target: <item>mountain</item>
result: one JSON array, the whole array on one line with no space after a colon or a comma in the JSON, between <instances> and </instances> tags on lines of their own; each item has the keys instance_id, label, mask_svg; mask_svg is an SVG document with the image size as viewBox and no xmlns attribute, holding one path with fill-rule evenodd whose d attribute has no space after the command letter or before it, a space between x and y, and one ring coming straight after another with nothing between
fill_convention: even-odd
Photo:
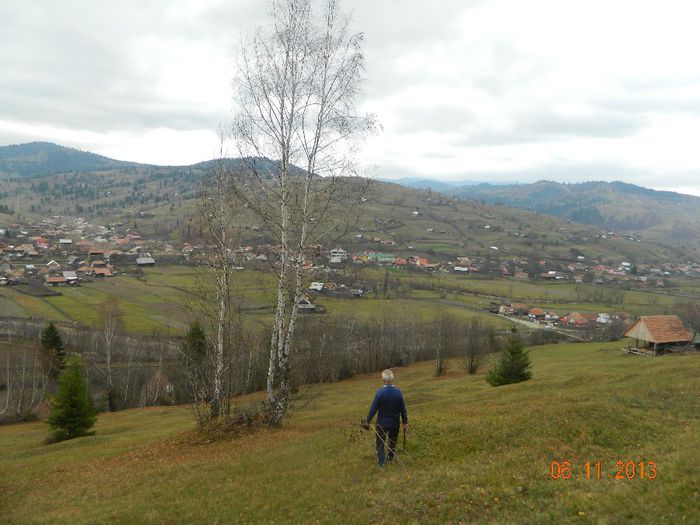
<instances>
[{"instance_id":1,"label":"mountain","mask_svg":"<svg viewBox=\"0 0 700 525\"><path fill-rule=\"evenodd\" d=\"M508 206L569 219L579 223L592 225L610 231L638 233L648 238L675 243L697 243L698 237L697 232L700 227L700 198L668 191L658 191L619 181L613 182L598 181L566 184L549 181L540 181L535 183L499 186L488 184L459 187L452 192L459 197Z\"/></svg>"},{"instance_id":2,"label":"mountain","mask_svg":"<svg viewBox=\"0 0 700 525\"><path fill-rule=\"evenodd\" d=\"M459 187L442 193L432 189L416 189L389 182L373 181L365 199L359 231L363 237L344 241L345 245L358 244L353 248L394 251L401 254L422 253L449 258L468 254L480 257L538 257L566 260L574 253L601 260L668 261L696 259L700 240L695 233L700 227L700 199L667 192L658 192L622 183L587 183L579 185L548 183L503 186L481 185ZM118 161L45 142L24 145L0 148L0 161L15 163L14 176L6 177L0 185L0 228L13 223L35 223L49 216L80 216L97 225L115 224L137 229L147 237L198 240L190 223L201 195L202 180L217 161L209 161L189 166L156 166ZM263 243L265 236L258 219L240 209L242 225ZM617 232L642 231L643 235L606 235L611 229ZM244 167L242 159L228 159L231 168ZM276 163L261 158L260 165L272 169Z\"/></svg>"},{"instance_id":3,"label":"mountain","mask_svg":"<svg viewBox=\"0 0 700 525\"><path fill-rule=\"evenodd\" d=\"M433 179L409 177L395 179L381 178L379 180L400 185L406 187L418 189L428 189L449 194L453 193L457 189L466 186L485 184L483 181L459 180L461 181L449 181ZM504 182L503 185L514 185L519 184L516 182Z\"/></svg>"},{"instance_id":4,"label":"mountain","mask_svg":"<svg viewBox=\"0 0 700 525\"><path fill-rule=\"evenodd\" d=\"M0 147L0 173L27 178L34 178L61 173L74 172L90 172L138 166L144 166L141 164L116 160L96 154L45 142L33 142L24 144L4 146Z\"/></svg>"}]
</instances>

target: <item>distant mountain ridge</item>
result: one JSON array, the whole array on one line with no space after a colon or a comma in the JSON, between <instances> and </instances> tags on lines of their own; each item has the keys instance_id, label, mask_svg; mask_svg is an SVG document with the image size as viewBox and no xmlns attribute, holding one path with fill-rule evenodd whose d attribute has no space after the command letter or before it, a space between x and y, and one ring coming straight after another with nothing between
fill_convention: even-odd
<instances>
[{"instance_id":1,"label":"distant mountain ridge","mask_svg":"<svg viewBox=\"0 0 700 525\"><path fill-rule=\"evenodd\" d=\"M97 154L46 142L34 142L17 145L0 146L0 176L2 173L23 178L40 178L53 175L75 172L96 172L134 167L173 168L190 168L206 171L211 170L221 161L217 159L208 160L185 166L164 166L116 160ZM273 172L280 163L268 159L260 158L227 158L223 160L227 168L242 169L249 167L253 162L261 172ZM303 169L293 166L292 173L304 173Z\"/></svg>"},{"instance_id":2,"label":"distant mountain ridge","mask_svg":"<svg viewBox=\"0 0 700 525\"><path fill-rule=\"evenodd\" d=\"M658 191L619 181L610 182L598 181L565 184L551 181L540 181L535 183L499 186L487 184L460 187L452 192L457 196L570 219L575 222L592 225L608 230L643 233L651 238L667 241L696 240L700 221L700 198L668 191Z\"/></svg>"},{"instance_id":3,"label":"distant mountain ridge","mask_svg":"<svg viewBox=\"0 0 700 525\"><path fill-rule=\"evenodd\" d=\"M656 241L692 254L700 250L700 198L667 191L658 191L623 182L605 182L597 181L566 184L549 181L542 181L530 184L508 184L500 185L470 181L438 181L422 178L385 179L388 192L397 195L409 195L399 189L422 193L429 189L437 193L554 216L609 231L634 233L636 237ZM39 214L54 213L67 205L96 210L96 206L107 207L98 199L113 200L118 195L121 200L112 210L123 210L138 203L143 208L148 202L174 198L168 192L193 196L197 190L197 181L219 161L215 159L186 166L158 166L116 160L95 154L44 142L0 147L0 177L9 175L16 180L12 187L5 185L6 190L0 193L1 214L11 215L13 210ZM229 167L244 167L251 159L225 159ZM268 159L255 159L264 170L274 170L276 163ZM56 207L46 203L49 193ZM144 191L148 181L157 186ZM23 193L19 186L28 188L30 193ZM441 197L432 196L434 201L446 200Z\"/></svg>"},{"instance_id":4,"label":"distant mountain ridge","mask_svg":"<svg viewBox=\"0 0 700 525\"><path fill-rule=\"evenodd\" d=\"M406 187L418 189L429 189L449 194L462 187L479 185L488 183L481 181L465 180L451 181L414 177L405 177L397 179L383 178L379 178L381 181L400 185ZM502 185L517 185L517 182L503 182Z\"/></svg>"},{"instance_id":5,"label":"distant mountain ridge","mask_svg":"<svg viewBox=\"0 0 700 525\"><path fill-rule=\"evenodd\" d=\"M47 142L32 142L30 143L4 146L0 147L0 172L24 178L34 178L57 174L77 171L86 172L141 166L147 166L143 164L116 160L96 154Z\"/></svg>"}]
</instances>

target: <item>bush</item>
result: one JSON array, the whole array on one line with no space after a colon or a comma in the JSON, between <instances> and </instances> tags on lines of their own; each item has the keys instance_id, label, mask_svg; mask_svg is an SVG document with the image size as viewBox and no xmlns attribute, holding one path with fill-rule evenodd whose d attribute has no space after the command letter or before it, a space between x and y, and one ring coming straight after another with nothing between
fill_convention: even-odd
<instances>
[{"instance_id":1,"label":"bush","mask_svg":"<svg viewBox=\"0 0 700 525\"><path fill-rule=\"evenodd\" d=\"M93 434L95 432L89 432L96 420L96 411L92 400L88 392L83 376L83 368L79 356L71 356L65 360L65 367L58 379L59 388L58 393L51 402L51 411L48 422L53 431L49 438L49 442L55 442Z\"/></svg>"},{"instance_id":2,"label":"bush","mask_svg":"<svg viewBox=\"0 0 700 525\"><path fill-rule=\"evenodd\" d=\"M486 378L487 382L493 386L497 386L525 381L531 378L531 365L528 353L516 330L510 337L502 353L492 369L487 373Z\"/></svg>"},{"instance_id":3,"label":"bush","mask_svg":"<svg viewBox=\"0 0 700 525\"><path fill-rule=\"evenodd\" d=\"M532 331L528 338L528 346L535 346L549 344L556 344L562 341L567 341L567 336L552 330L541 329Z\"/></svg>"}]
</instances>

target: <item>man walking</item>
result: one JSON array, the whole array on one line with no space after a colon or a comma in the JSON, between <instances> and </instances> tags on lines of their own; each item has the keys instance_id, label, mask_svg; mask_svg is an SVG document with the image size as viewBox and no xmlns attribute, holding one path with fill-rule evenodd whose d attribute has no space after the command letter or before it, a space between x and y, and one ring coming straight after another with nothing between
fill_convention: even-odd
<instances>
[{"instance_id":1,"label":"man walking","mask_svg":"<svg viewBox=\"0 0 700 525\"><path fill-rule=\"evenodd\" d=\"M365 428L369 428L369 424L374 416L378 412L376 428L376 451L378 466L383 467L386 460L391 461L394 457L399 430L400 416L405 432L408 428L408 416L402 393L393 383L394 376L390 368L382 371L383 387L377 391L364 424ZM385 455L385 444L389 447Z\"/></svg>"}]
</instances>

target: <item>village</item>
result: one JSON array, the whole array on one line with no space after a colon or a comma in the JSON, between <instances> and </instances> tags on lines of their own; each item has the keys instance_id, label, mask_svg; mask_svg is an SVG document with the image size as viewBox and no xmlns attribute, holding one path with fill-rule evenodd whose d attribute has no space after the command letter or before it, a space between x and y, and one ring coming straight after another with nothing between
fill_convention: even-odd
<instances>
[{"instance_id":1,"label":"village","mask_svg":"<svg viewBox=\"0 0 700 525\"><path fill-rule=\"evenodd\" d=\"M450 258L418 253L411 244L403 248L396 241L363 233L353 235L353 251L337 246L330 248L319 244L311 247L314 255L304 262L303 268L307 276L306 292L299 301L300 312L317 313L325 311L318 301L325 297L358 299L367 295L369 286L352 269L373 267L390 273L402 272L406 275L450 275L472 279L498 279L527 283L572 283L610 290L611 298L619 290L664 290L672 279L696 279L700 277L700 263L665 263L658 266L620 261L616 264L606 264L578 253L568 261L549 261L532 257L512 257L499 254L496 246L492 246L488 257L460 256ZM207 266L209 249L206 245L146 238L133 228L113 225L101 226L90 224L86 219L55 216L33 224L12 224L0 230L0 286L20 286L37 295L55 294L50 289L75 286L101 279L109 279L117 275L139 276L145 268L161 265ZM484 301L483 310L503 317L527 322L546 330L585 331L615 329L620 331L631 324L635 316L625 311L620 301L608 300L608 306L618 305L618 311L566 311L518 302L507 296ZM230 252L233 270L256 269L267 271L274 269L280 253L280 247L264 242L241 245ZM251 227L253 238L261 239L260 228Z\"/></svg>"},{"instance_id":2,"label":"village","mask_svg":"<svg viewBox=\"0 0 700 525\"><path fill-rule=\"evenodd\" d=\"M84 277L107 278L129 267L144 267L156 265L156 259L162 264L206 264L208 247L198 243L166 241L146 238L134 229L92 225L83 218L57 217L45 219L36 224L11 224L0 229L0 285L21 284L41 276L47 286L76 285ZM466 255L440 259L420 253L411 245L401 247L392 239L356 234L352 244L358 247L354 252L335 246L312 245L313 257L306 260L303 267L309 271L321 267L338 268L354 265L380 266L414 271L451 273L461 275L499 277L521 281L545 281L582 283L600 285L621 285L641 289L666 287L668 278L675 277L693 279L700 278L700 262L669 262L655 266L645 263L633 263L622 260L614 264L588 258L583 254L572 256L572 260L549 260L500 255L496 246L491 246L492 253L485 257ZM241 246L231 252L232 261L243 267L260 263L274 263L281 248L268 243ZM259 228L252 227L253 232L259 237ZM385 252L386 247L393 248L398 252ZM375 245L381 246L381 250L374 249Z\"/></svg>"}]
</instances>

